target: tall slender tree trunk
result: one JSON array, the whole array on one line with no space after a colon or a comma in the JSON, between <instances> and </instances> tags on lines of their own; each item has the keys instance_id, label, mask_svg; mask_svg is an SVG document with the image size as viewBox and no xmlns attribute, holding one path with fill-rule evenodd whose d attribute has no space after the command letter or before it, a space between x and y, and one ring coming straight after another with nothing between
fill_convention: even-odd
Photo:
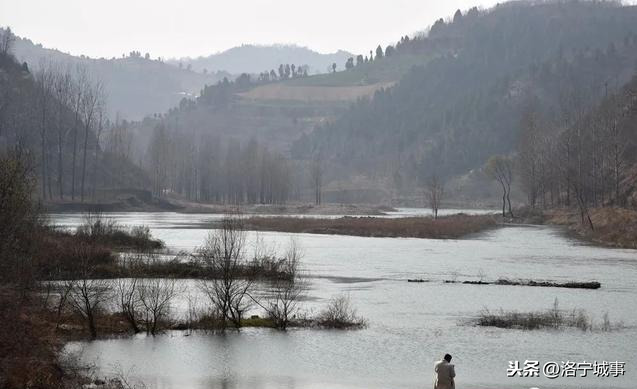
<instances>
[{"instance_id":1,"label":"tall slender tree trunk","mask_svg":"<svg viewBox=\"0 0 637 389\"><path fill-rule=\"evenodd\" d=\"M95 150L95 154L93 170L92 185L92 198L94 202L96 199L97 173L97 168L99 160L99 142L101 134L102 129L101 118L100 120L100 124L98 130L97 136L96 137Z\"/></svg>"},{"instance_id":2,"label":"tall slender tree trunk","mask_svg":"<svg viewBox=\"0 0 637 389\"><path fill-rule=\"evenodd\" d=\"M89 125L90 121L87 121L87 123L85 127L84 146L83 155L82 170L81 187L81 202L84 202L85 187L86 169L87 151L88 145Z\"/></svg>"},{"instance_id":3,"label":"tall slender tree trunk","mask_svg":"<svg viewBox=\"0 0 637 389\"><path fill-rule=\"evenodd\" d=\"M43 88L42 94L42 101L41 124L41 164L42 186L42 197L45 201L47 197L47 192L46 188L47 184L47 163L46 140L46 96L43 95L47 92L43 89L47 86L43 84L40 88ZM46 82L46 80L42 80L42 84Z\"/></svg>"},{"instance_id":4,"label":"tall slender tree trunk","mask_svg":"<svg viewBox=\"0 0 637 389\"><path fill-rule=\"evenodd\" d=\"M58 168L58 178L59 194L59 198L62 200L64 197L63 189L64 191L63 180L63 146L62 131L63 130L59 129L58 136L58 162L57 160Z\"/></svg>"},{"instance_id":5,"label":"tall slender tree trunk","mask_svg":"<svg viewBox=\"0 0 637 389\"><path fill-rule=\"evenodd\" d=\"M71 182L72 180L71 187L71 199L73 200L75 199L76 177L76 170L77 148L77 133L78 131L77 124L74 129L73 151L72 160L72 175Z\"/></svg>"}]
</instances>

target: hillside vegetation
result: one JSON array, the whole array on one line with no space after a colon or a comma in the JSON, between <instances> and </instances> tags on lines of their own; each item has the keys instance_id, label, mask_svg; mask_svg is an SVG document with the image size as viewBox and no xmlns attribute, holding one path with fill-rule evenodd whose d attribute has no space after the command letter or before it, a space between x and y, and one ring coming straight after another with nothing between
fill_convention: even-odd
<instances>
[{"instance_id":1,"label":"hillside vegetation","mask_svg":"<svg viewBox=\"0 0 637 389\"><path fill-rule=\"evenodd\" d=\"M140 151L146 150L151 134L160 126L174 137L191 139L191 150L211 139L219 145L221 160L230 148L244 150L252 140L278 153L287 160L288 179L283 180L297 199L316 192L316 184L334 193L326 198L365 201L382 201L390 196L419 197L428 178L435 174L446 180L469 175L487 177L485 173L477 174L492 155L516 153L522 140L523 121L532 110L557 133L570 126L607 96L620 90L633 76L637 59L637 7L595 2L512 2L486 10L473 9L456 13L449 23L439 19L425 36L403 37L394 45L379 47L369 55L352 57L325 74L309 75L300 67L283 65L255 76L243 75L235 81L224 81L205 87L198 98L185 100L160 118L146 119L137 129ZM201 168L189 157L168 169L166 182L182 180L184 176L201 177ZM220 169L207 179L229 185L228 170ZM319 173L320 181L311 182L312 169ZM187 189L191 200L200 189ZM353 182L364 183L364 188L351 188ZM493 189L479 189L479 193L492 193ZM453 193L463 193L464 188L454 188ZM514 184L516 194L524 189Z\"/></svg>"},{"instance_id":2,"label":"hillside vegetation","mask_svg":"<svg viewBox=\"0 0 637 389\"><path fill-rule=\"evenodd\" d=\"M408 71L395 87L377 91L373 98L360 100L343 115L318 126L310 135L301 137L292 147L293 158L301 159L321 158L327 167L327 175L334 179L363 175L406 192L412 192L434 173L446 177L464 174L483 165L491 155L512 153L519 144L523 115L531 108L555 123L565 124L565 118L572 118L594 106L605 95L618 90L634 75L637 53L637 7L597 2L546 2L538 3L512 2L484 11L473 9L464 14L458 13L449 23L439 20L425 37L414 39L397 46L393 55L365 66L379 66L384 61L391 63L406 53L429 53L430 61Z\"/></svg>"}]
</instances>

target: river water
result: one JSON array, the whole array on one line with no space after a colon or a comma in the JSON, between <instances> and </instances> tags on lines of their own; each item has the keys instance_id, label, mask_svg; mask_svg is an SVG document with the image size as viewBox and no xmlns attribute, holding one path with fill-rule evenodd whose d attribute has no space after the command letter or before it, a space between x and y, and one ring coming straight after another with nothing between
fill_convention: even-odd
<instances>
[{"instance_id":1,"label":"river water","mask_svg":"<svg viewBox=\"0 0 637 389\"><path fill-rule=\"evenodd\" d=\"M303 267L311 277L305 311L316 312L334 295L346 293L369 325L364 330L346 331L294 329L284 333L267 329L248 329L223 335L199 333L170 332L153 338L144 336L69 343L66 350L79 354L84 361L95 364L99 375L124 374L153 388L431 388L433 363L447 352L453 355L457 373L456 388L634 388L637 378L637 251L594 247L569 238L560 229L544 226L517 226L496 229L457 240L439 240L400 238L370 238L313 234L260 233L260 237L275 248L284 248L293 234L304 252ZM563 310L584 309L599 326L604 313L622 328L614 331L548 330L527 331L473 326L469 322L484 309L531 311L551 308L556 298ZM119 213L108 215L124 225L146 225L173 250L191 250L204 242L210 222L220 216L167 213ZM599 361L626 362L625 375L617 377L548 378L507 377L508 361L524 360L588 362ZM595 290L509 286L448 284L444 280L494 280L500 278L563 281L600 281L603 288ZM83 220L79 214L59 214L51 216L53 223L72 228ZM395 217L426 212L406 209L398 212ZM422 278L431 282L407 283L406 278ZM184 281L184 288L196 289L193 281ZM250 233L248 241L255 241L256 233Z\"/></svg>"}]
</instances>

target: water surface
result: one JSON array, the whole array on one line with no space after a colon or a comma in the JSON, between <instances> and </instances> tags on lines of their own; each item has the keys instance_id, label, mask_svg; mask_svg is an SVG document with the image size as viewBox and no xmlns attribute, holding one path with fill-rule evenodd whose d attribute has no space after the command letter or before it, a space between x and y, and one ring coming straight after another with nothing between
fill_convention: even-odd
<instances>
[{"instance_id":1,"label":"water surface","mask_svg":"<svg viewBox=\"0 0 637 389\"><path fill-rule=\"evenodd\" d=\"M266 232L258 234L273 246L284 248L293 234L304 251L304 267L311 276L309 298L305 305L307 312L317 312L333 294L347 293L370 325L364 330L346 332L297 328L286 333L264 329L248 329L223 336L200 333L173 332L153 338L144 336L68 344L68 350L81 351L83 359L95 363L101 375L122 371L152 387L167 388L399 388L430 387L433 362L446 352L454 355L458 388L633 388L637 378L637 282L637 251L594 247L568 238L558 229L549 227L521 226L497 229L458 240L438 240L403 238L375 238ZM482 310L539 310L551 307L557 297L561 309L585 309L598 324L606 311L613 322L622 322L626 328L612 332L569 330L527 331L478 327L466 324ZM626 375L618 378L561 378L556 380L506 377L507 361L529 359L548 361L626 361ZM202 244L208 232L205 227L206 218L219 216L163 213L112 214L122 224L145 224L174 250L190 250ZM449 279L493 280L501 277L561 281L601 281L602 289L594 290L505 286L479 286L443 283ZM80 214L53 215L54 222L69 227L81 221ZM431 281L426 283L407 283L406 278L423 278ZM186 288L196 289L195 281L186 281ZM256 233L249 233L249 244L255 240ZM183 303L176 303L175 310L183 309Z\"/></svg>"}]
</instances>

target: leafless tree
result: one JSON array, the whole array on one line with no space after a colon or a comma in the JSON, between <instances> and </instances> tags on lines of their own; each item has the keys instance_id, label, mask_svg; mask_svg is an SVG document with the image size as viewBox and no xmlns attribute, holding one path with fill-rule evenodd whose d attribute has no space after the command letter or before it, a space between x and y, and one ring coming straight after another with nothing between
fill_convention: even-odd
<instances>
[{"instance_id":1,"label":"leafless tree","mask_svg":"<svg viewBox=\"0 0 637 389\"><path fill-rule=\"evenodd\" d=\"M311 179L314 191L315 203L317 205L321 205L322 201L322 196L323 174L323 165L320 156L318 156L313 159L311 163L310 170Z\"/></svg>"},{"instance_id":2,"label":"leafless tree","mask_svg":"<svg viewBox=\"0 0 637 389\"><path fill-rule=\"evenodd\" d=\"M86 171L88 147L88 140L91 129L98 114L99 108L103 99L103 87L100 81L94 83L89 80L85 85L82 102L82 116L84 127L84 138L82 166L81 191L81 201L84 201L85 189Z\"/></svg>"},{"instance_id":3,"label":"leafless tree","mask_svg":"<svg viewBox=\"0 0 637 389\"><path fill-rule=\"evenodd\" d=\"M302 257L302 253L295 239L292 238L288 248L283 259L282 273L272 281L271 280L269 294L264 303L255 300L255 302L265 310L267 314L273 321L275 326L279 329L286 330L290 324L292 319L296 316L299 310L301 301L307 289L307 281L300 269L300 265Z\"/></svg>"},{"instance_id":4,"label":"leafless tree","mask_svg":"<svg viewBox=\"0 0 637 389\"><path fill-rule=\"evenodd\" d=\"M143 307L140 299L139 282L138 278L126 278L124 279L117 279L115 282L115 291L117 298L117 302L120 310L128 322L135 333L139 333L141 331L139 325L140 315Z\"/></svg>"},{"instance_id":5,"label":"leafless tree","mask_svg":"<svg viewBox=\"0 0 637 389\"><path fill-rule=\"evenodd\" d=\"M104 101L105 100L101 99L97 107L97 126L95 136L94 157L92 179L92 198L95 202L96 197L98 169L100 150L100 140L104 127L104 108Z\"/></svg>"},{"instance_id":6,"label":"leafless tree","mask_svg":"<svg viewBox=\"0 0 637 389\"><path fill-rule=\"evenodd\" d=\"M508 211L510 216L513 217L512 207L511 205L510 198L511 184L513 180L513 161L510 157L504 156L493 156L488 161L486 167L486 173L500 184L503 190L502 205L502 216L506 217L506 207L508 202Z\"/></svg>"},{"instance_id":7,"label":"leafless tree","mask_svg":"<svg viewBox=\"0 0 637 389\"><path fill-rule=\"evenodd\" d=\"M175 298L178 293L175 279L146 279L142 281L138 288L139 300L144 311L144 320L147 333L154 335L157 333L160 322L168 317L171 307L171 301Z\"/></svg>"},{"instance_id":8,"label":"leafless tree","mask_svg":"<svg viewBox=\"0 0 637 389\"><path fill-rule=\"evenodd\" d=\"M75 79L73 83L71 103L73 112L73 124L72 128L73 136L72 161L71 174L71 199L75 200L76 182L77 153L78 149L78 136L80 127L82 123L83 109L85 99L84 95L86 91L88 83L88 77L86 69L78 66L75 73Z\"/></svg>"},{"instance_id":9,"label":"leafless tree","mask_svg":"<svg viewBox=\"0 0 637 389\"><path fill-rule=\"evenodd\" d=\"M55 78L54 93L57 104L57 122L56 126L57 132L57 182L60 200L64 198L64 165L63 161L64 157L64 147L66 143L66 137L69 131L68 124L67 112L71 102L72 87L72 77L69 69L58 73Z\"/></svg>"},{"instance_id":10,"label":"leafless tree","mask_svg":"<svg viewBox=\"0 0 637 389\"><path fill-rule=\"evenodd\" d=\"M69 297L73 289L74 283L70 282L64 282L59 285L58 293L59 297L57 302L56 313L56 329L59 327L62 314L69 300Z\"/></svg>"},{"instance_id":11,"label":"leafless tree","mask_svg":"<svg viewBox=\"0 0 637 389\"><path fill-rule=\"evenodd\" d=\"M444 184L442 180L438 175L434 173L429 178L427 181L427 195L429 203L434 219L438 219L438 213L444 194Z\"/></svg>"},{"instance_id":12,"label":"leafless tree","mask_svg":"<svg viewBox=\"0 0 637 389\"><path fill-rule=\"evenodd\" d=\"M36 74L35 79L36 79L39 115L40 121L39 125L40 129L41 155L40 163L41 173L41 178L42 198L47 199L47 184L49 197L51 196L51 187L48 172L48 132L50 116L50 109L53 103L55 75L51 64L42 63L40 70Z\"/></svg>"},{"instance_id":13,"label":"leafless tree","mask_svg":"<svg viewBox=\"0 0 637 389\"><path fill-rule=\"evenodd\" d=\"M236 216L227 216L221 222L220 228L211 232L204 247L198 250L197 256L208 269L211 279L200 281L200 287L211 303L214 311L218 312L222 321L222 328L225 329L229 320L236 328L240 327L243 314L251 305L249 294L254 282L254 277L251 273L249 264L245 257L245 232L242 220Z\"/></svg>"},{"instance_id":14,"label":"leafless tree","mask_svg":"<svg viewBox=\"0 0 637 389\"><path fill-rule=\"evenodd\" d=\"M76 255L80 262L78 278L66 282L66 287L70 288L69 298L69 302L76 311L85 318L92 338L97 338L96 315L102 307L102 306L110 297L110 286L108 280L94 278L94 266L92 262L94 247L86 244L81 244L76 249Z\"/></svg>"}]
</instances>

